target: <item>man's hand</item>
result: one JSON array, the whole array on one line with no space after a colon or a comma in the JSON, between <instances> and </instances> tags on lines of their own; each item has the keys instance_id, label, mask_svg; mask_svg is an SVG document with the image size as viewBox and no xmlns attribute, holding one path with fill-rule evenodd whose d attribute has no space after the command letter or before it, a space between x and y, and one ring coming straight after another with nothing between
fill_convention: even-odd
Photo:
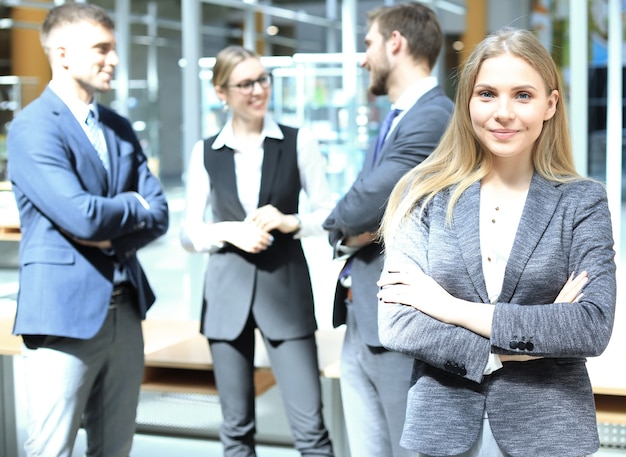
<instances>
[{"instance_id":1,"label":"man's hand","mask_svg":"<svg viewBox=\"0 0 626 457\"><path fill-rule=\"evenodd\" d=\"M63 233L75 242L81 245L105 250L112 248L112 244L110 240L96 241L92 241L80 239L72 235L65 230L61 230L62 234Z\"/></svg>"},{"instance_id":2,"label":"man's hand","mask_svg":"<svg viewBox=\"0 0 626 457\"><path fill-rule=\"evenodd\" d=\"M93 241L83 240L73 237L72 236L73 241L77 243L85 246L97 248L105 250L106 249L110 249L112 248L112 244L110 240L98 241Z\"/></svg>"},{"instance_id":3,"label":"man's hand","mask_svg":"<svg viewBox=\"0 0 626 457\"><path fill-rule=\"evenodd\" d=\"M376 233L372 232L365 232L358 235L346 237L343 241L342 244L349 247L361 247L366 246L372 243L376 240Z\"/></svg>"}]
</instances>

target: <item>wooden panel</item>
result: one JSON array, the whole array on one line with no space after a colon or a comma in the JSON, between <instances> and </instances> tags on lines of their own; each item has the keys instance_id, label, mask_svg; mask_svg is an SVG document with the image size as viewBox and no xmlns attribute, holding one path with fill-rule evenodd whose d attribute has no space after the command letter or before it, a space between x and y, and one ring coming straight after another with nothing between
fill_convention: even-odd
<instances>
[{"instance_id":1,"label":"wooden panel","mask_svg":"<svg viewBox=\"0 0 626 457\"><path fill-rule=\"evenodd\" d=\"M170 346L179 342L199 335L199 322L190 320L175 320L153 319L147 319L143 321L144 345L145 347L144 352L148 355Z\"/></svg>"},{"instance_id":2,"label":"wooden panel","mask_svg":"<svg viewBox=\"0 0 626 457\"><path fill-rule=\"evenodd\" d=\"M185 369L208 370L212 369L212 358L209 349L207 339L201 335L194 336L146 354L146 366Z\"/></svg>"},{"instance_id":3,"label":"wooden panel","mask_svg":"<svg viewBox=\"0 0 626 457\"><path fill-rule=\"evenodd\" d=\"M0 355L16 355L21 353L22 338L19 336L12 335L13 323L14 319L11 317L10 319L4 318L0 319Z\"/></svg>"},{"instance_id":4,"label":"wooden panel","mask_svg":"<svg viewBox=\"0 0 626 457\"><path fill-rule=\"evenodd\" d=\"M600 423L615 424L626 425L626 397L622 396L606 395L595 395L596 404L597 420Z\"/></svg>"},{"instance_id":5,"label":"wooden panel","mask_svg":"<svg viewBox=\"0 0 626 457\"><path fill-rule=\"evenodd\" d=\"M19 226L0 226L0 240L7 241L19 241L21 238L21 231Z\"/></svg>"},{"instance_id":6,"label":"wooden panel","mask_svg":"<svg viewBox=\"0 0 626 457\"><path fill-rule=\"evenodd\" d=\"M173 392L194 393L212 395L217 395L217 388L212 370L169 368L155 367L147 366L145 371L141 389L144 390L164 392ZM270 369L264 368L256 369L255 376L255 394L258 396L264 393L275 385L275 380Z\"/></svg>"},{"instance_id":7,"label":"wooden panel","mask_svg":"<svg viewBox=\"0 0 626 457\"><path fill-rule=\"evenodd\" d=\"M13 194L11 191L11 183L8 181L0 181L0 240L7 241L19 241L21 238L19 215Z\"/></svg>"}]
</instances>

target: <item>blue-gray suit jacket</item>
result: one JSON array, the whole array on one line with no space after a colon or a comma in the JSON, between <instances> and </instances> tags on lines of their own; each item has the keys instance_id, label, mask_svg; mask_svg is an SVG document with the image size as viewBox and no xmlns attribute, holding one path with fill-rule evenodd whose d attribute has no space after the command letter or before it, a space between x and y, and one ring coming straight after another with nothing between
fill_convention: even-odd
<instances>
[{"instance_id":1,"label":"blue-gray suit jacket","mask_svg":"<svg viewBox=\"0 0 626 457\"><path fill-rule=\"evenodd\" d=\"M385 141L375 162L374 153L376 141L373 141L365 157L362 169L352 186L337 204L324 223L324 228L329 231L329 241L334 247L345 237L377 231L389 196L394 186L405 173L420 163L434 150L447 126L453 109L453 103L445 94L440 86L436 86L418 99L414 106L402 117ZM354 315L357 322L361 336L369 346L381 347L378 337L377 316L377 288L376 283L381 273L383 264L382 249L379 243L374 243L359 250L352 258L352 290ZM346 322L346 290L338 282L335 295L333 321L334 326L338 326Z\"/></svg>"},{"instance_id":2,"label":"blue-gray suit jacket","mask_svg":"<svg viewBox=\"0 0 626 457\"><path fill-rule=\"evenodd\" d=\"M612 331L616 300L616 273L611 222L605 190L601 184L586 180L565 184L550 182L535 173L505 272L501 294L495 306L491 338L485 338L465 329L437 321L408 306L379 303L380 338L384 346L415 357L413 380L408 399L407 416L402 441L403 446L434 456L459 454L469 449L476 439L486 410L493 434L502 449L514 457L578 457L595 452L599 446L593 394L584 358L601 354L607 345ZM386 247L386 263L417 265L454 296L474 302L489 303L482 268L479 232L480 184L476 183L465 192L455 206L451 226L446 226L447 192L441 192L428 206L421 221L417 212L397 231L397 238ZM553 303L571 273L586 270L590 278L578 303ZM490 352L505 354L524 354L543 358L526 362L505 362L504 367L489 375L483 373Z\"/></svg>"},{"instance_id":3,"label":"blue-gray suit jacket","mask_svg":"<svg viewBox=\"0 0 626 457\"><path fill-rule=\"evenodd\" d=\"M155 298L136 256L136 251L167 231L168 223L168 208L160 183L149 171L146 158L129 122L104 106L97 106L110 157L110 171L108 175L90 141L70 110L49 87L42 95L21 111L11 125L8 137L9 174L19 209L22 235L20 247L20 286L14 334L52 335L86 339L93 337L99 330L106 316L113 287L114 264L123 263L137 292L138 312L143 317ZM109 253L94 247L86 247L75 242L72 237L92 241L112 240L113 250ZM149 203L149 209L145 208L135 194L139 194Z\"/></svg>"}]
</instances>

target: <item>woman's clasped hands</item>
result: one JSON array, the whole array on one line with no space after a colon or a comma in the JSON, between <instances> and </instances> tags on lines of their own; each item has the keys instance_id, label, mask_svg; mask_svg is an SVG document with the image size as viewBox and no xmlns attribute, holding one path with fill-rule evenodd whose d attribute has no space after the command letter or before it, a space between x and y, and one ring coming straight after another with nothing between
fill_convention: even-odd
<instances>
[{"instance_id":1,"label":"woman's clasped hands","mask_svg":"<svg viewBox=\"0 0 626 457\"><path fill-rule=\"evenodd\" d=\"M272 245L274 238L270 231L277 230L283 233L290 233L296 231L299 227L299 220L293 215L285 215L272 205L264 205L248 215L244 221L238 222L228 222L229 225L223 238L240 249L250 253L259 253L265 250Z\"/></svg>"}]
</instances>

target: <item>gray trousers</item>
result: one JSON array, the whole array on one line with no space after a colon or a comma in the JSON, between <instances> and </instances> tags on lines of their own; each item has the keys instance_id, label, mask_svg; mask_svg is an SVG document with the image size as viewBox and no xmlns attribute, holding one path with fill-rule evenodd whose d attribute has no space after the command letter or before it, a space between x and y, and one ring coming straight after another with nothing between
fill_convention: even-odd
<instances>
[{"instance_id":1,"label":"gray trousers","mask_svg":"<svg viewBox=\"0 0 626 457\"><path fill-rule=\"evenodd\" d=\"M93 338L86 340L49 336L38 338L36 344L25 345L22 352L27 403L28 437L25 447L27 456L70 457L81 421L87 433L87 457L128 457L132 444L135 427L136 412L144 366L144 356L141 320L135 304L129 301L110 310L101 329Z\"/></svg>"},{"instance_id":2,"label":"gray trousers","mask_svg":"<svg viewBox=\"0 0 626 457\"><path fill-rule=\"evenodd\" d=\"M410 385L413 361L409 356L387 350L381 347L370 347L363 341L351 308L353 304L348 301L347 327L341 357L341 372L340 385L350 451L353 457L408 457L415 456L415 452L400 447L400 441L405 419L407 403L407 396Z\"/></svg>"},{"instance_id":3,"label":"gray trousers","mask_svg":"<svg viewBox=\"0 0 626 457\"><path fill-rule=\"evenodd\" d=\"M333 453L329 434L324 424L322 413L321 388L315 336L300 339L279 341L271 341L264 338L273 373L278 383L286 413L294 438L295 448L304 456L321 456L332 457ZM214 366L214 371L223 417L223 422L220 432L220 437L223 444L225 457L252 457L256 455L254 435L256 430L255 419L254 368L253 364L255 344L254 326L248 325L240 337L233 341L209 340Z\"/></svg>"}]
</instances>

